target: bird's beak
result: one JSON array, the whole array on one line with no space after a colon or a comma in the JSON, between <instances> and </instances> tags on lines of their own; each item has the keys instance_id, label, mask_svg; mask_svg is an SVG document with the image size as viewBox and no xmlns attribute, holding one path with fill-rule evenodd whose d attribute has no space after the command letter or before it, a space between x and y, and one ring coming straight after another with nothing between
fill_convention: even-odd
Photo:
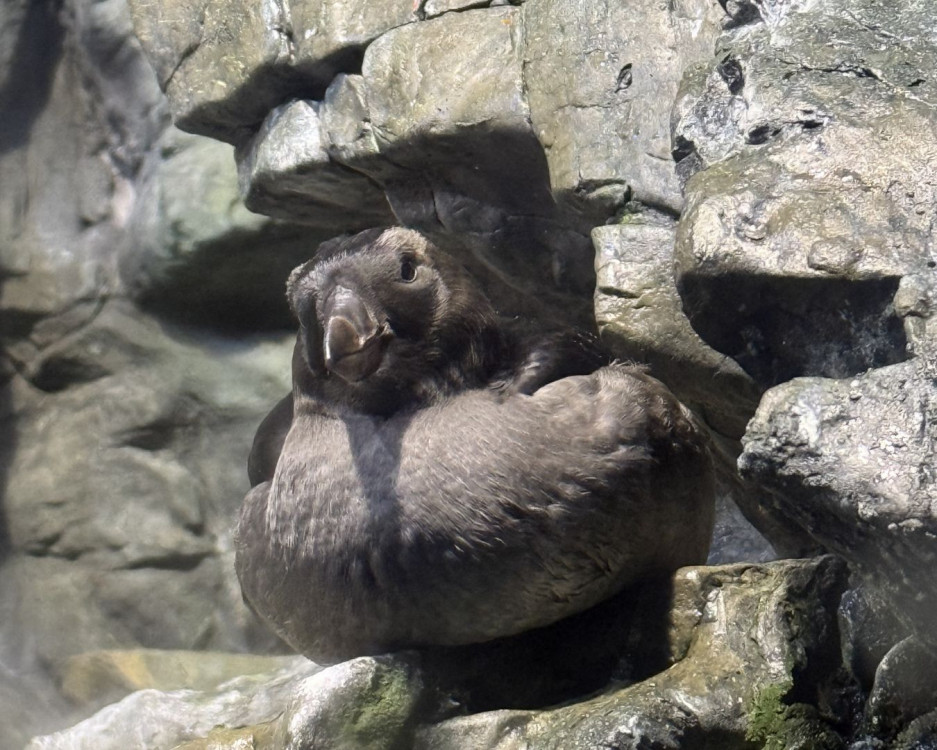
<instances>
[{"instance_id":1,"label":"bird's beak","mask_svg":"<svg viewBox=\"0 0 937 750\"><path fill-rule=\"evenodd\" d=\"M327 301L324 312L324 358L327 369L349 382L357 382L372 374L381 364L385 347L387 328L378 322L368 306L354 291L338 285Z\"/></svg>"}]
</instances>

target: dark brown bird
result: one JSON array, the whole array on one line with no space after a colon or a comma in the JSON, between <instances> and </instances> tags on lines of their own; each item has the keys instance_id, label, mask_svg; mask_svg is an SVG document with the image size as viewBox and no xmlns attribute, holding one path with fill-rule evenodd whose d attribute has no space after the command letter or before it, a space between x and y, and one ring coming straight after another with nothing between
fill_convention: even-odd
<instances>
[{"instance_id":1,"label":"dark brown bird","mask_svg":"<svg viewBox=\"0 0 937 750\"><path fill-rule=\"evenodd\" d=\"M394 229L369 231L330 245L291 275L287 293L300 324L293 364L294 392L273 410L259 429L249 467L255 485L244 501L238 525L235 562L245 597L261 617L292 646L316 661L327 662L414 646L479 642L545 625L588 608L636 580L706 560L713 515L712 471L704 434L689 413L664 386L635 367L605 366L591 338L558 332L538 341L516 334L497 317L485 295L462 268L415 231Z\"/></svg>"}]
</instances>

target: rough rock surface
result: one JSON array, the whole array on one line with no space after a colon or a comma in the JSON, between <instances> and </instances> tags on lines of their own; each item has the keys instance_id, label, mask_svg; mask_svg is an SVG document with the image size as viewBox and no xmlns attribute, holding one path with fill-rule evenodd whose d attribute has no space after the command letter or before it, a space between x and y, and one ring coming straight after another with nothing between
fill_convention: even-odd
<instances>
[{"instance_id":1,"label":"rough rock surface","mask_svg":"<svg viewBox=\"0 0 937 750\"><path fill-rule=\"evenodd\" d=\"M0 7L0 530L0 746L15 746L84 717L95 701L73 708L50 685L76 653L107 648L273 649L241 603L230 565L230 523L245 487L244 456L255 424L288 387L289 320L282 280L322 239L373 224L400 223L420 229L472 266L506 314L558 318L597 328L616 356L645 361L708 421L721 459L724 510L711 560L730 561L834 551L849 563L852 587L839 612L846 666L857 682L855 717L801 692L803 673L779 670L727 634L753 610L723 618L722 603L758 600L759 580L787 581L783 599L799 619L816 592L787 575L699 571L707 614L693 631L716 652L780 680L758 693L757 722L736 713L722 735L684 700L704 684L699 650L661 674L687 677L687 684L653 680L598 635L618 623L611 604L574 635L545 635L520 656L463 654L419 667L420 674L458 674L464 685L443 685L471 715L445 720L395 703L388 716L421 716L420 742L481 747L631 745L671 747L697 740L796 747L788 732L830 722L854 748L918 748L937 738L932 682L935 536L934 434L936 138L933 7L922 0L680 0L660 2L428 0L412 3L317 0L98 0L10 0ZM280 722L210 732L214 704L202 717L194 747L286 744ZM341 734L364 688L335 696L327 717L315 698L286 715L316 715ZM520 713L609 685L615 675L637 683L552 712ZM786 651L797 664L815 633L807 627ZM162 694L149 692L129 699L167 711ZM167 128L170 114L182 128L227 142L214 143ZM500 661L529 682L494 679ZM626 694L647 699L641 711L614 702ZM771 545L737 518L736 503ZM240 687L227 694L235 705L255 688ZM558 643L595 646L590 657ZM784 647L783 627L763 634Z\"/></svg>"},{"instance_id":2,"label":"rough rock surface","mask_svg":"<svg viewBox=\"0 0 937 750\"><path fill-rule=\"evenodd\" d=\"M406 3L382 1L325 2L302 0L286 3L255 3L248 0L160 0L154 3L143 0L130 0L137 34L149 53L162 88L168 93L175 121L185 130L233 142L255 129L272 107L291 98L321 94L336 73L359 67L363 46L380 34L416 18L413 8Z\"/></svg>"},{"instance_id":3,"label":"rough rock surface","mask_svg":"<svg viewBox=\"0 0 937 750\"><path fill-rule=\"evenodd\" d=\"M289 357L290 342L231 341L172 330L140 316L129 303L107 301L67 333L36 352L25 344L7 350L21 371L10 386L11 410L4 422L16 439L4 444L6 533L11 557L5 562L0 598L12 611L4 620L4 647L51 665L76 652L103 647L145 645L156 647L243 647L250 638L247 613L229 574L232 563L231 522L247 481L238 465L250 447L250 431L267 404L287 388L278 370ZM63 321L49 318L43 330ZM66 610L70 617L48 616ZM224 377L234 369L238 379Z\"/></svg>"},{"instance_id":4,"label":"rough rock surface","mask_svg":"<svg viewBox=\"0 0 937 750\"><path fill-rule=\"evenodd\" d=\"M897 618L927 642L937 646L932 625L937 614L937 589L931 571L937 556L937 492L933 459L937 436L935 373L931 356L875 370L848 380L799 378L769 391L750 425L740 463L743 471L768 490L764 499L801 526L820 543L854 563L855 569L894 605Z\"/></svg>"},{"instance_id":5,"label":"rough rock surface","mask_svg":"<svg viewBox=\"0 0 937 750\"><path fill-rule=\"evenodd\" d=\"M548 0L525 4L526 40L524 73L532 125L547 155L552 189L559 199L597 224L622 209L630 198L675 214L682 208L682 195L671 157L670 110L685 68L710 59L725 14L717 4L682 0L664 6L654 0L621 4L601 2L583 4L574 0Z\"/></svg>"},{"instance_id":6,"label":"rough rock surface","mask_svg":"<svg viewBox=\"0 0 937 750\"><path fill-rule=\"evenodd\" d=\"M154 688L143 689L104 709L67 731L34 739L27 747L31 750L80 750L109 747L130 750L152 750L173 748L185 741L207 735L217 726L262 724L276 718L294 695L300 696L308 679L322 684L322 668L302 658L294 658L288 665L275 672L241 677L220 686L214 693L205 694L189 689L161 692ZM340 693L346 682L365 682L380 666L371 662L362 671L352 662L342 672L336 692Z\"/></svg>"},{"instance_id":7,"label":"rough rock surface","mask_svg":"<svg viewBox=\"0 0 937 750\"><path fill-rule=\"evenodd\" d=\"M51 686L64 659L83 651L119 647L267 649L274 643L245 609L231 571L231 519L247 485L243 466L254 426L286 388L290 343L278 332L262 337L250 332L274 329L288 317L280 288L293 259L308 257L309 232L246 213L239 201L231 148L168 130L168 112L153 72L132 33L127 6L119 0L8 4L0 15L5 60L0 83L0 182L0 430L0 565L0 747L21 747L29 736L73 721L91 709L71 707ZM251 249L281 257L222 269L224 257ZM263 297L255 307L242 301L249 289Z\"/></svg>"},{"instance_id":8,"label":"rough rock surface","mask_svg":"<svg viewBox=\"0 0 937 750\"><path fill-rule=\"evenodd\" d=\"M905 359L905 334L892 302L900 278L934 263L929 238L932 227L932 182L937 153L928 134L936 127L927 76L937 48L928 37L913 32L924 6L910 1L888 9L873 2L793 4L773 19L726 38L717 64L688 84L677 104L675 134L688 194L676 248L680 281L692 322L707 342L735 359L759 382L770 386L801 374L841 378ZM818 42L817 28L835 29L837 45ZM807 315L811 325L797 325Z\"/></svg>"},{"instance_id":9,"label":"rough rock surface","mask_svg":"<svg viewBox=\"0 0 937 750\"><path fill-rule=\"evenodd\" d=\"M539 711L495 711L450 718L459 708L450 689L461 682L451 667L412 655L357 659L320 671L309 663L285 669L266 685L257 678L230 683L211 693L141 691L67 731L34 740L29 750L93 747L97 750L174 748L237 748L247 742L306 750L344 748L576 748L665 748L718 745L724 748L750 748L749 740L786 748L810 739L815 748L837 746L835 727L848 710L837 667L841 656L835 609L845 581L845 568L831 557L812 561L786 561L760 566L746 565L682 569L674 578L663 622L635 619L636 631L617 631L633 641L624 659L642 658L650 642L662 642L663 671L630 685L612 680L600 695L563 707ZM513 669L510 680L521 686L529 674ZM215 727L206 727L207 717L214 717Z\"/></svg>"},{"instance_id":10,"label":"rough rock surface","mask_svg":"<svg viewBox=\"0 0 937 750\"><path fill-rule=\"evenodd\" d=\"M934 481L933 344L934 255L929 238L933 223L932 186L937 154L926 136L937 124L930 98L929 63L937 52L932 40L904 25L923 10L918 3L903 3L900 21L874 2L844 5L835 2L794 6L723 39L718 64L689 82L677 106L676 135L682 151L688 203L678 229L677 252L680 285L695 328L711 346L730 356L764 387L784 382L765 395L744 439L743 474L763 491L762 505L778 524L800 527L815 544L843 555L893 606L906 627L933 644L932 624L937 600L928 571L935 557ZM836 48L817 43L816 28L836 28Z\"/></svg>"},{"instance_id":11,"label":"rough rock surface","mask_svg":"<svg viewBox=\"0 0 937 750\"><path fill-rule=\"evenodd\" d=\"M280 330L293 323L284 297L284 280L295 266L309 258L310 250L342 228L341 218L333 216L325 226L314 227L276 220L249 212L241 199L232 148L224 144L168 128L145 158L139 177L139 189L128 223L134 242L132 251L121 254L117 262L121 281L128 295L147 310L178 323L227 332Z\"/></svg>"},{"instance_id":12,"label":"rough rock surface","mask_svg":"<svg viewBox=\"0 0 937 750\"><path fill-rule=\"evenodd\" d=\"M591 699L539 712L498 711L454 719L419 730L415 747L445 750L467 747L507 749L666 748L702 747L747 748L754 742L765 747L838 747L841 742L833 727L848 712L838 683L839 641L834 610L841 591L843 569L829 559L811 562L786 562L760 566L736 566L683 569L674 580L668 636L672 666L648 679L625 687L612 686Z\"/></svg>"}]
</instances>

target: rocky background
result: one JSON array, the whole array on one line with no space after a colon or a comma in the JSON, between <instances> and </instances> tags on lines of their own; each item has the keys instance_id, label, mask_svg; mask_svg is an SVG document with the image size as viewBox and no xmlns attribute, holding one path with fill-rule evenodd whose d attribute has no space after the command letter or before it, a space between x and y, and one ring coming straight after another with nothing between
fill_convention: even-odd
<instances>
[{"instance_id":1,"label":"rocky background","mask_svg":"<svg viewBox=\"0 0 937 750\"><path fill-rule=\"evenodd\" d=\"M937 365L935 220L937 202L937 13L926 0L633 0L530 0L516 4L467 0L60 0L9 0L0 7L0 340L0 748L68 748L791 748L925 748L937 744ZM233 571L230 528L246 487L246 456L256 423L289 388L290 322L282 292L286 274L327 237L389 223L425 230L479 274L504 312L595 327L616 356L647 362L709 424L721 456L721 512L709 567L689 568L545 631L479 648L355 660L326 670L283 652L244 609Z\"/></svg>"}]
</instances>

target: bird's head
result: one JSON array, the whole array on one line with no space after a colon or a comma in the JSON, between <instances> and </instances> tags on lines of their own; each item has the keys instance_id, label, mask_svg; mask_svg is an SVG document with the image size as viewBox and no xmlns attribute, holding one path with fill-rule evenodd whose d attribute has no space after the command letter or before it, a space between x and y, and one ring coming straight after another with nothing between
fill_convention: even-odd
<instances>
[{"instance_id":1,"label":"bird's head","mask_svg":"<svg viewBox=\"0 0 937 750\"><path fill-rule=\"evenodd\" d=\"M491 375L500 343L497 318L487 298L465 269L418 232L400 228L370 230L322 245L316 257L293 271L287 285L289 302L301 326L295 367L307 368L321 396L361 411L386 415L411 402L427 401L453 387L480 384Z\"/></svg>"}]
</instances>

